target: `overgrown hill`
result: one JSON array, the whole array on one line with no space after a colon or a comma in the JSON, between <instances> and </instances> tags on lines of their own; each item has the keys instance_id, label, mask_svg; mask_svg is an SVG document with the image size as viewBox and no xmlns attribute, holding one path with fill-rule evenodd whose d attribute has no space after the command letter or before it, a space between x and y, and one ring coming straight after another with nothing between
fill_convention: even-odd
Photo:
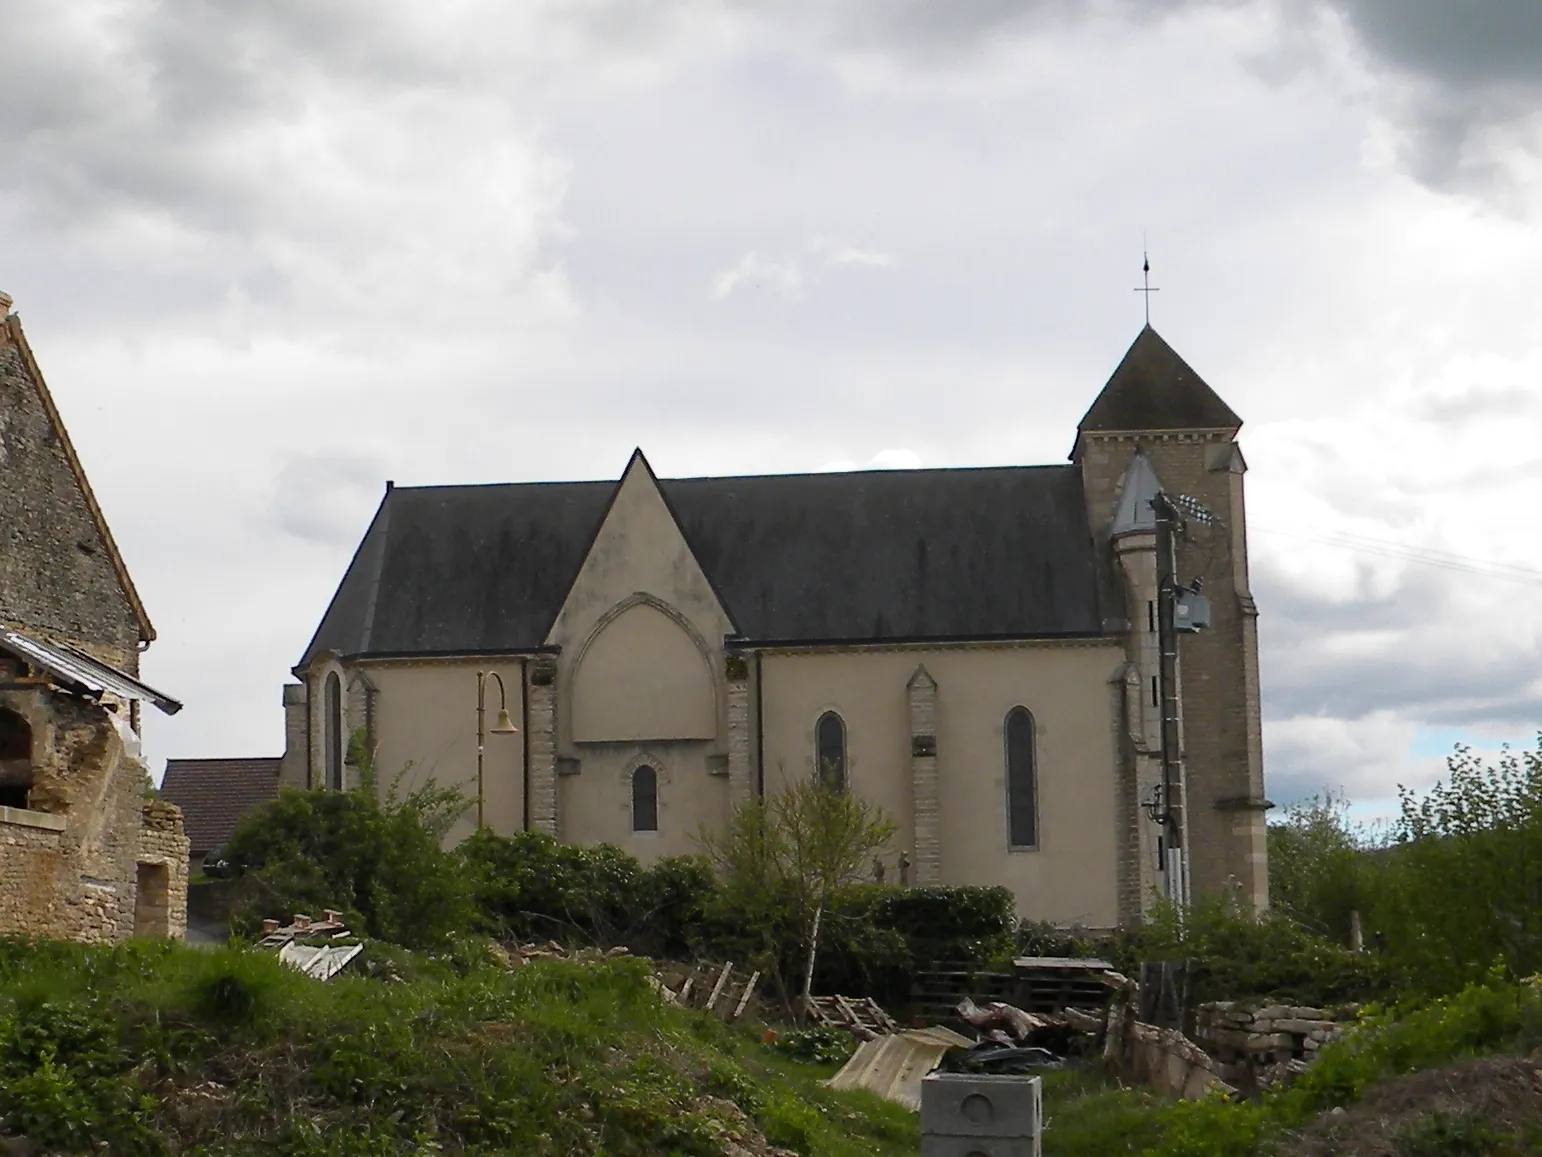
<instances>
[{"instance_id":1,"label":"overgrown hill","mask_svg":"<svg viewBox=\"0 0 1542 1157\"><path fill-rule=\"evenodd\" d=\"M913 1154L919 1146L913 1115L861 1094L833 1094L816 1083L818 1072L781 1060L740 1029L665 1005L650 987L647 963L625 959L599 964L541 962L511 973L475 944L432 958L398 953L381 975L312 981L255 952L138 943L110 948L0 941L0 1128L57 1153L88 1152L105 1141L113 1154L257 1154L308 1155L483 1154L762 1157L782 1149L811 1157Z\"/></svg>"}]
</instances>

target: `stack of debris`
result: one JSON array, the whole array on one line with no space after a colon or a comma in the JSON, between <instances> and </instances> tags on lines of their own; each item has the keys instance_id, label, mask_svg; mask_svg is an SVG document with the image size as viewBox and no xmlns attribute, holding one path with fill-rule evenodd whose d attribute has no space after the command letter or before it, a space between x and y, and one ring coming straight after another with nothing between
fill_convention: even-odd
<instances>
[{"instance_id":1,"label":"stack of debris","mask_svg":"<svg viewBox=\"0 0 1542 1157\"><path fill-rule=\"evenodd\" d=\"M261 949L277 949L280 962L318 980L329 980L349 965L362 951L362 945L346 928L338 911L325 909L322 921L315 921L307 914L295 914L291 924L283 927L277 919L263 919L257 947Z\"/></svg>"},{"instance_id":2,"label":"stack of debris","mask_svg":"<svg viewBox=\"0 0 1542 1157\"><path fill-rule=\"evenodd\" d=\"M1329 1010L1302 1006L1272 1005L1250 1008L1244 1002L1214 1002L1200 1005L1197 1010L1195 1038L1229 1070L1230 1082L1250 1092L1293 1080L1311 1065L1320 1049L1343 1035L1337 1014Z\"/></svg>"},{"instance_id":3,"label":"stack of debris","mask_svg":"<svg viewBox=\"0 0 1542 1157\"><path fill-rule=\"evenodd\" d=\"M1342 1032L1334 1013L1324 1009L1298 1006L1273 1005L1251 1009L1241 1002L1211 1002L1197 1008L1196 1039L1222 1060L1237 1062L1248 1060L1259 1061L1266 1065L1289 1059L1310 1060L1323 1045L1337 1039Z\"/></svg>"},{"instance_id":4,"label":"stack of debris","mask_svg":"<svg viewBox=\"0 0 1542 1157\"><path fill-rule=\"evenodd\" d=\"M1013 959L1011 972L988 972L966 963L935 963L913 975L909 1006L927 1018L950 1019L961 1000L1008 1003L1032 1015L1056 1016L1066 1008L1101 1008L1131 983L1105 960L1056 957L1024 957Z\"/></svg>"},{"instance_id":5,"label":"stack of debris","mask_svg":"<svg viewBox=\"0 0 1542 1157\"><path fill-rule=\"evenodd\" d=\"M1015 1003L1031 1014L1057 1014L1068 1008L1099 1009L1105 1007L1114 995L1125 992L1131 985L1130 980L1115 970L1109 962L1097 959L1050 957L1024 957L1014 959Z\"/></svg>"},{"instance_id":6,"label":"stack of debris","mask_svg":"<svg viewBox=\"0 0 1542 1157\"><path fill-rule=\"evenodd\" d=\"M606 950L593 947L586 947L570 950L566 948L559 942L553 940L538 944L515 944L513 952L508 953L510 968L536 960L556 960L591 963L630 955L630 950L622 945Z\"/></svg>"},{"instance_id":7,"label":"stack of debris","mask_svg":"<svg viewBox=\"0 0 1542 1157\"><path fill-rule=\"evenodd\" d=\"M1196 1098L1212 1092L1249 1094L1293 1078L1308 1069L1323 1046L1343 1033L1333 1011L1281 1004L1262 1006L1240 1002L1212 1002L1196 1007L1192 1038L1174 1026L1150 1024L1138 1017L1138 1008L1152 1006L1145 992L1137 997L1132 985L1125 998L1106 1010L1065 1010L1062 1017L1068 1026L1101 1042L1104 1058L1134 1079L1183 1098Z\"/></svg>"}]
</instances>

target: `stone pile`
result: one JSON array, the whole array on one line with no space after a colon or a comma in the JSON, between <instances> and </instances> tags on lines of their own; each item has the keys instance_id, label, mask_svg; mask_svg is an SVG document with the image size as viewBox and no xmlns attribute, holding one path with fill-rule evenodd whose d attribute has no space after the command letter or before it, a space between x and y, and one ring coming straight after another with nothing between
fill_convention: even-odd
<instances>
[{"instance_id":1,"label":"stone pile","mask_svg":"<svg viewBox=\"0 0 1542 1157\"><path fill-rule=\"evenodd\" d=\"M1220 1059L1233 1063L1246 1061L1256 1065L1270 1066L1294 1059L1311 1061L1322 1046L1338 1038L1342 1031L1331 1010L1279 1004L1251 1008L1241 1002L1214 1002L1200 1005L1197 1010L1195 1038Z\"/></svg>"}]
</instances>

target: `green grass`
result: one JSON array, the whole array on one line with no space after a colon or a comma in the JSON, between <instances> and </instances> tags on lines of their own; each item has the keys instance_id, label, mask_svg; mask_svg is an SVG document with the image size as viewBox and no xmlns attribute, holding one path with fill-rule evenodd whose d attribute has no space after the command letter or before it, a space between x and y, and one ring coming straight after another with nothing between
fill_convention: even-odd
<instances>
[{"instance_id":1,"label":"green grass","mask_svg":"<svg viewBox=\"0 0 1542 1157\"><path fill-rule=\"evenodd\" d=\"M508 973L470 946L437 959L391 954L390 967L403 981L344 976L320 985L256 953L141 943L109 948L0 942L0 1131L28 1136L53 1151L78 1151L105 1140L115 1154L374 1156L426 1153L706 1157L721 1153L730 1137L754 1131L807 1157L909 1156L919 1148L915 1116L867 1096L833 1093L817 1083L826 1070L789 1060L712 1018L663 1006L650 988L645 962L623 960L587 966L548 961Z\"/></svg>"},{"instance_id":2,"label":"green grass","mask_svg":"<svg viewBox=\"0 0 1542 1157\"><path fill-rule=\"evenodd\" d=\"M1112 1083L1093 1070L1046 1073L1043 1087L1045 1124L1043 1138L1043 1157L1115 1157L1122 1154L1140 1154L1157 1143L1162 1132L1157 1109L1161 1102L1149 1092Z\"/></svg>"}]
</instances>

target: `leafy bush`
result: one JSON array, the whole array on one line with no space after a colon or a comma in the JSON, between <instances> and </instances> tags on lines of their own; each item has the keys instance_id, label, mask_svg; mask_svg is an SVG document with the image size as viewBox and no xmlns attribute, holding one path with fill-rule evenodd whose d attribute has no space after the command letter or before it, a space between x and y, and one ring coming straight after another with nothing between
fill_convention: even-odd
<instances>
[{"instance_id":1,"label":"leafy bush","mask_svg":"<svg viewBox=\"0 0 1542 1157\"><path fill-rule=\"evenodd\" d=\"M590 847L565 844L544 833L525 832L504 838L484 829L461 844L456 853L472 885L478 929L501 939L534 940L555 939L607 946L624 943L637 952L659 956L686 955L700 940L700 929L717 887L710 864L700 857L677 857L643 868L635 858L609 844Z\"/></svg>"},{"instance_id":2,"label":"leafy bush","mask_svg":"<svg viewBox=\"0 0 1542 1157\"><path fill-rule=\"evenodd\" d=\"M1129 971L1141 960L1190 960L1190 1000L1203 1001L1267 996L1303 1004L1326 1007L1382 999L1396 987L1396 975L1388 961L1375 954L1356 952L1310 932L1283 914L1268 912L1256 916L1216 896L1198 901L1182 914L1169 903L1159 903L1142 929L1118 942L1114 952L1117 964Z\"/></svg>"},{"instance_id":3,"label":"leafy bush","mask_svg":"<svg viewBox=\"0 0 1542 1157\"><path fill-rule=\"evenodd\" d=\"M222 857L241 878L242 899L230 921L236 934L252 935L262 919L333 908L346 914L351 928L368 936L409 946L437 945L471 924L471 888L451 856L441 849L442 837L465 804L456 793L429 787L399 799L393 791L381 800L371 787L345 792L287 791L240 821Z\"/></svg>"}]
</instances>

